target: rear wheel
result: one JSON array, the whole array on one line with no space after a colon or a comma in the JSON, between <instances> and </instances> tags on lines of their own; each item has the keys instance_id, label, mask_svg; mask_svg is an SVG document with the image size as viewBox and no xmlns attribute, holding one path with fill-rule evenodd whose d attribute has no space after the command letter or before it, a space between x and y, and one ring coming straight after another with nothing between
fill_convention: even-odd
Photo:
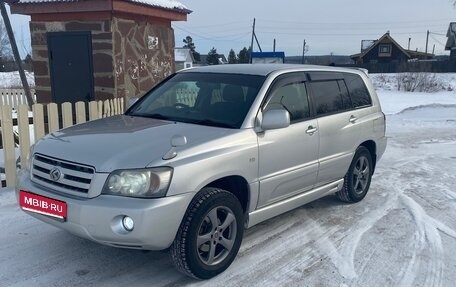
<instances>
[{"instance_id":1,"label":"rear wheel","mask_svg":"<svg viewBox=\"0 0 456 287\"><path fill-rule=\"evenodd\" d=\"M185 215L175 239L170 249L172 259L177 269L187 275L201 279L207 279L215 276L227 269L237 255L243 236L243 224L244 220L243 211L240 202L233 194L221 189L213 188L204 188L201 192L197 194L191 203Z\"/></svg>"},{"instance_id":2,"label":"rear wheel","mask_svg":"<svg viewBox=\"0 0 456 287\"><path fill-rule=\"evenodd\" d=\"M339 199L345 202L358 202L362 200L366 195L370 186L373 170L372 157L368 149L361 145L357 150L347 173L344 179L344 185L342 189L336 193Z\"/></svg>"}]
</instances>

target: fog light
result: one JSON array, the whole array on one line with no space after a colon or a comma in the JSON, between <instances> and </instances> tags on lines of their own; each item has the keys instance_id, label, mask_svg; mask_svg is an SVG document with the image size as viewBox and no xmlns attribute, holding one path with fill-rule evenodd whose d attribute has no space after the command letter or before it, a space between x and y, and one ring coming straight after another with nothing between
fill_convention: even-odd
<instances>
[{"instance_id":1,"label":"fog light","mask_svg":"<svg viewBox=\"0 0 456 287\"><path fill-rule=\"evenodd\" d=\"M123 227L126 231L131 232L134 228L134 222L132 218L128 216L124 216L122 220L122 225Z\"/></svg>"}]
</instances>

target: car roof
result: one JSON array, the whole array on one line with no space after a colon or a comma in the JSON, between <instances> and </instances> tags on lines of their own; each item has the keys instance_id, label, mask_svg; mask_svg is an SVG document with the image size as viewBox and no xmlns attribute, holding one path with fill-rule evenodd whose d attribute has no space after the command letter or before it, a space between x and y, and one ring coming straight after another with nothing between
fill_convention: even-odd
<instances>
[{"instance_id":1,"label":"car roof","mask_svg":"<svg viewBox=\"0 0 456 287\"><path fill-rule=\"evenodd\" d=\"M215 65L196 67L179 71L178 73L196 72L207 73L218 73L241 74L255 75L266 76L274 72L299 71L321 71L344 72L348 72L357 73L356 69L352 69L342 68L327 66L309 65L289 64L226 64L224 65Z\"/></svg>"}]
</instances>

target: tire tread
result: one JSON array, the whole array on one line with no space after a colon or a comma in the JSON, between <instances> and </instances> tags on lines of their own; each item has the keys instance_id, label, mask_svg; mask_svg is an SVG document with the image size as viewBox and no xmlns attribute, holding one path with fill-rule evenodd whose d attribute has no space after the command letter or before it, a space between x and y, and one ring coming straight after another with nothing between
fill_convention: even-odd
<instances>
[{"instance_id":1,"label":"tire tread","mask_svg":"<svg viewBox=\"0 0 456 287\"><path fill-rule=\"evenodd\" d=\"M173 243L170 248L170 253L171 259L175 266L177 270L186 275L193 278L197 279L201 279L192 272L187 259L187 253L185 241L188 236L190 225L196 213L202 204L206 201L212 198L218 194L223 194L225 193L231 196L232 194L224 190L210 187L206 188L196 195L190 204L185 214L175 239Z\"/></svg>"}]
</instances>

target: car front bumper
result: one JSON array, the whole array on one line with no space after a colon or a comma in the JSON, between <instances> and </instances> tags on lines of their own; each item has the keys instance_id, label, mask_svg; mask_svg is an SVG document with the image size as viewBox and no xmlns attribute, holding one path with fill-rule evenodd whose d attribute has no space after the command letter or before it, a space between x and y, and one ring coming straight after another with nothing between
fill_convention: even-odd
<instances>
[{"instance_id":1,"label":"car front bumper","mask_svg":"<svg viewBox=\"0 0 456 287\"><path fill-rule=\"evenodd\" d=\"M58 227L78 236L103 244L117 247L154 250L162 250L168 248L172 243L188 206L193 197L194 193L187 193L179 195L155 199L142 199L108 195L103 195L93 198L81 198L69 197L32 183L28 172L20 171L16 186L16 196L18 197L21 190L65 202L67 206L67 219L63 222L47 216L27 211L25 212L42 221ZM120 229L120 221L124 216L128 216L134 220L134 229L130 232Z\"/></svg>"}]
</instances>

